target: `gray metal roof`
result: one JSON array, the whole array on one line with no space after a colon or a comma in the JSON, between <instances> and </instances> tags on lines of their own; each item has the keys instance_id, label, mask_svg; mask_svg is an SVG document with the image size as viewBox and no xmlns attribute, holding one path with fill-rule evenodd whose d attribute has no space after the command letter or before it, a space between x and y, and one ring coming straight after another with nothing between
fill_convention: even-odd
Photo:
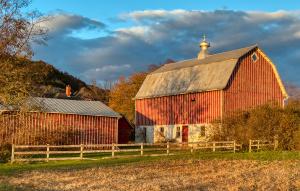
<instances>
[{"instance_id":1,"label":"gray metal roof","mask_svg":"<svg viewBox=\"0 0 300 191\"><path fill-rule=\"evenodd\" d=\"M95 101L73 100L64 99L46 98L41 98L35 97L30 99L30 102L29 102L31 106L38 107L42 109L42 111L50 113L59 113L72 114L85 115L98 116L117 117L121 117L121 115L114 111L110 108L101 102L99 101Z\"/></svg>"},{"instance_id":2,"label":"gray metal roof","mask_svg":"<svg viewBox=\"0 0 300 191\"><path fill-rule=\"evenodd\" d=\"M137 94L135 99L147 98L181 94L193 92L198 92L223 89L225 88L236 65L240 57L241 57L258 46L253 44L253 46L226 52L218 54L211 55L203 59L199 60L197 58L164 65L147 76Z\"/></svg>"}]
</instances>

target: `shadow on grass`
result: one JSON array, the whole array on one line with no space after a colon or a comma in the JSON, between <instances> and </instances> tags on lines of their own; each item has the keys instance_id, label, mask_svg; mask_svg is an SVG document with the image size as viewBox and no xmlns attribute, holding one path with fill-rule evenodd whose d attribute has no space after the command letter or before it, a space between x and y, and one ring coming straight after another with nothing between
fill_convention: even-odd
<instances>
[{"instance_id":1,"label":"shadow on grass","mask_svg":"<svg viewBox=\"0 0 300 191\"><path fill-rule=\"evenodd\" d=\"M23 188L16 186L11 185L7 183L0 183L0 191L24 191L28 190L27 188Z\"/></svg>"}]
</instances>

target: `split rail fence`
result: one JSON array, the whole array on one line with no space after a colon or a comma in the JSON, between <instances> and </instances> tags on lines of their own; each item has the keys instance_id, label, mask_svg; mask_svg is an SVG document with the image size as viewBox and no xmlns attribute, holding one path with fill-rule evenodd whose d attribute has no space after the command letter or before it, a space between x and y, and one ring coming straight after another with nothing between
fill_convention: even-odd
<instances>
[{"instance_id":1,"label":"split rail fence","mask_svg":"<svg viewBox=\"0 0 300 191\"><path fill-rule=\"evenodd\" d=\"M265 149L272 149L276 150L278 147L278 140L275 139L272 143L272 141L264 140L249 140L249 152L262 150Z\"/></svg>"},{"instance_id":2,"label":"split rail fence","mask_svg":"<svg viewBox=\"0 0 300 191\"><path fill-rule=\"evenodd\" d=\"M79 145L12 145L11 163L18 161L42 161L65 160L74 160L93 159L88 157L83 156L87 154L104 153L109 154L109 157L120 157L143 156L160 156L174 154L178 151L184 150L192 153L198 150L206 150L214 152L217 151L226 151L235 152L242 147L234 141L219 141L217 142L200 142L178 143L174 143L166 142L168 143L151 144L147 143L125 144L113 144ZM117 153L125 153L129 154L138 152L138 155L130 155L116 156ZM78 155L70 157L66 157L67 154ZM161 152L157 154L152 153L158 151ZM150 154L146 154L146 152L150 152ZM21 156L23 157L16 157Z\"/></svg>"}]
</instances>

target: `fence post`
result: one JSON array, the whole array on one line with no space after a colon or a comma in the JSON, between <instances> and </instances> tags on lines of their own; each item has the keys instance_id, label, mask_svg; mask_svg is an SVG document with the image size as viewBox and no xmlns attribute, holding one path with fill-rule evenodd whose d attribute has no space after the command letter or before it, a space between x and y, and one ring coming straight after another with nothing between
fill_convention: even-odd
<instances>
[{"instance_id":1,"label":"fence post","mask_svg":"<svg viewBox=\"0 0 300 191\"><path fill-rule=\"evenodd\" d=\"M191 152L192 153L193 153L193 149L194 145L192 143Z\"/></svg>"},{"instance_id":2,"label":"fence post","mask_svg":"<svg viewBox=\"0 0 300 191\"><path fill-rule=\"evenodd\" d=\"M141 156L143 156L143 143L141 143Z\"/></svg>"},{"instance_id":3,"label":"fence post","mask_svg":"<svg viewBox=\"0 0 300 191\"><path fill-rule=\"evenodd\" d=\"M275 138L274 143L274 150L277 150L278 148L278 140L279 139Z\"/></svg>"},{"instance_id":4,"label":"fence post","mask_svg":"<svg viewBox=\"0 0 300 191\"><path fill-rule=\"evenodd\" d=\"M215 149L216 144L217 143L213 142L213 152L215 152L216 148Z\"/></svg>"},{"instance_id":5,"label":"fence post","mask_svg":"<svg viewBox=\"0 0 300 191\"><path fill-rule=\"evenodd\" d=\"M116 156L115 155L115 145L116 144L112 143L112 157Z\"/></svg>"},{"instance_id":6,"label":"fence post","mask_svg":"<svg viewBox=\"0 0 300 191\"><path fill-rule=\"evenodd\" d=\"M260 140L258 140L257 143L257 151L259 151L260 147L259 143L260 145Z\"/></svg>"},{"instance_id":7,"label":"fence post","mask_svg":"<svg viewBox=\"0 0 300 191\"><path fill-rule=\"evenodd\" d=\"M235 154L236 150L236 141L234 139L233 144L233 151Z\"/></svg>"},{"instance_id":8,"label":"fence post","mask_svg":"<svg viewBox=\"0 0 300 191\"><path fill-rule=\"evenodd\" d=\"M249 152L252 152L252 140L250 138L249 143Z\"/></svg>"},{"instance_id":9,"label":"fence post","mask_svg":"<svg viewBox=\"0 0 300 191\"><path fill-rule=\"evenodd\" d=\"M83 151L84 147L82 143L80 146L80 158L82 161L83 157Z\"/></svg>"},{"instance_id":10,"label":"fence post","mask_svg":"<svg viewBox=\"0 0 300 191\"><path fill-rule=\"evenodd\" d=\"M15 162L14 161L14 156L15 148L14 144L12 144L12 148L11 157L11 163Z\"/></svg>"},{"instance_id":11,"label":"fence post","mask_svg":"<svg viewBox=\"0 0 300 191\"><path fill-rule=\"evenodd\" d=\"M170 144L169 146L169 140L167 143L167 155L169 155L169 150L170 146L169 148Z\"/></svg>"},{"instance_id":12,"label":"fence post","mask_svg":"<svg viewBox=\"0 0 300 191\"><path fill-rule=\"evenodd\" d=\"M49 155L50 151L49 144L47 144L46 159L47 157L46 161L49 162Z\"/></svg>"}]
</instances>

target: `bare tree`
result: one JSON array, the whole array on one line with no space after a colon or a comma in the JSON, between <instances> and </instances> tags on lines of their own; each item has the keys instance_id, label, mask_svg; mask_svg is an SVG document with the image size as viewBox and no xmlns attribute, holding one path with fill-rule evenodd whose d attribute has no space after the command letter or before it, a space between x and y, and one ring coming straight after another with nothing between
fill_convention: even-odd
<instances>
[{"instance_id":1,"label":"bare tree","mask_svg":"<svg viewBox=\"0 0 300 191\"><path fill-rule=\"evenodd\" d=\"M33 53L29 44L32 42L44 43L46 39L45 40L47 30L41 27L40 23L44 21L41 16L37 11L33 11L28 13L24 13L23 9L29 6L31 0L0 0L0 56L20 56L31 57Z\"/></svg>"}]
</instances>

